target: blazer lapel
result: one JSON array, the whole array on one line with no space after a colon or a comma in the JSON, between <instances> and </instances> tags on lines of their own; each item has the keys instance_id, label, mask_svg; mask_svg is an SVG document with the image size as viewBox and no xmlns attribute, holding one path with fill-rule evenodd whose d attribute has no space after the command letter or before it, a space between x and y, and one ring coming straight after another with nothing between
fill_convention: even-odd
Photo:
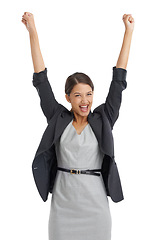
<instances>
[{"instance_id":1,"label":"blazer lapel","mask_svg":"<svg viewBox=\"0 0 160 240\"><path fill-rule=\"evenodd\" d=\"M55 126L55 131L53 143L55 143L59 138L63 132L64 130L67 126L72 120L74 115L73 114L73 113L67 110L68 111L63 111L58 118Z\"/></svg>"},{"instance_id":2,"label":"blazer lapel","mask_svg":"<svg viewBox=\"0 0 160 240\"><path fill-rule=\"evenodd\" d=\"M35 157L36 157L50 148L58 139L66 127L73 118L73 113L69 111L64 107L62 107L53 118L49 121L48 125L45 130L42 137L38 148L36 152Z\"/></svg>"},{"instance_id":3,"label":"blazer lapel","mask_svg":"<svg viewBox=\"0 0 160 240\"><path fill-rule=\"evenodd\" d=\"M108 122L106 118L105 120L104 117L97 113L94 113L90 112L88 116L88 121L92 128L93 132L94 132L98 142L99 142L99 146L101 150L104 154L108 155L112 158L114 155L113 142L113 138L111 130Z\"/></svg>"}]
</instances>

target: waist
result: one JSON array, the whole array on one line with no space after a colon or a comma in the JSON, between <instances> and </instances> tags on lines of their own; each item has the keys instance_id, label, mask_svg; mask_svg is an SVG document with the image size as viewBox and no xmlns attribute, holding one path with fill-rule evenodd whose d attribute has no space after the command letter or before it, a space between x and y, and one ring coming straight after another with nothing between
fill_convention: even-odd
<instances>
[{"instance_id":1,"label":"waist","mask_svg":"<svg viewBox=\"0 0 160 240\"><path fill-rule=\"evenodd\" d=\"M101 174L96 172L101 172L101 169L88 169L84 170L80 169L71 169L65 168L57 167L57 171L58 170L70 173L71 174L86 174L90 175L101 176L99 175Z\"/></svg>"}]
</instances>

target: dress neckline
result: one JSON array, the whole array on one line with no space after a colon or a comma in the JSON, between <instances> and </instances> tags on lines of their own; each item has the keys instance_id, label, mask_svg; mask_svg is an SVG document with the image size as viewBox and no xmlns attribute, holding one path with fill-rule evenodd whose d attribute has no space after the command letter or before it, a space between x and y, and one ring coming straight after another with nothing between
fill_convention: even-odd
<instances>
[{"instance_id":1,"label":"dress neckline","mask_svg":"<svg viewBox=\"0 0 160 240\"><path fill-rule=\"evenodd\" d=\"M80 134L78 134L76 129L73 124L73 119L71 124L75 131L78 136L81 136L86 128L89 124L89 123L84 127Z\"/></svg>"}]
</instances>

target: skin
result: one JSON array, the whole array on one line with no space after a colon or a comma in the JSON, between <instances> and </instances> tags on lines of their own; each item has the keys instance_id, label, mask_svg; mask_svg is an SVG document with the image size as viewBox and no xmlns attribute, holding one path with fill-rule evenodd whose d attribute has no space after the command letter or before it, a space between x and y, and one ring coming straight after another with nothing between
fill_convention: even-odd
<instances>
[{"instance_id":1,"label":"skin","mask_svg":"<svg viewBox=\"0 0 160 240\"><path fill-rule=\"evenodd\" d=\"M121 68L126 69L127 67L128 60L130 48L132 37L133 32L134 28L134 19L131 14L124 14L122 18L125 26L125 31L122 45L120 53L117 61L116 68Z\"/></svg>"},{"instance_id":2,"label":"skin","mask_svg":"<svg viewBox=\"0 0 160 240\"><path fill-rule=\"evenodd\" d=\"M93 92L91 87L87 84L81 83L79 83L75 85L71 92L69 96L67 94L65 95L66 99L69 103L71 103L73 114L74 112L74 118L73 123L72 123L76 130L79 135L88 123L87 118L87 117L91 109L93 101L93 98L94 92ZM81 107L83 106L87 106L87 108Z\"/></svg>"},{"instance_id":3,"label":"skin","mask_svg":"<svg viewBox=\"0 0 160 240\"><path fill-rule=\"evenodd\" d=\"M21 21L25 26L29 33L30 42L31 50L32 59L34 68L34 72L37 73L44 70L45 69L45 65L43 59L40 48L38 36L36 28L33 14L28 12L24 12L24 14Z\"/></svg>"},{"instance_id":4,"label":"skin","mask_svg":"<svg viewBox=\"0 0 160 240\"><path fill-rule=\"evenodd\" d=\"M74 118L73 125L76 129L78 134L82 133L81 132L88 123L87 118L88 114L92 105L93 98L93 94L92 97L86 94L91 90L91 89L89 85L85 84L77 84L72 90L70 96L66 96L67 101L71 103L72 109L74 113ZM29 12L24 12L24 14L22 17L22 22L26 27L29 33L31 50L32 60L33 60L34 72L37 73L44 70L45 66L41 52L39 42L38 35L37 33L33 14ZM125 31L123 39L122 45L118 59L116 64L116 68L121 68L126 69L127 67L128 59L129 55L132 36L134 28L134 19L131 14L124 14L122 18L123 22L125 26ZM88 104L88 110L87 112L83 112L79 109L81 104ZM80 93L78 97L75 97L75 91Z\"/></svg>"}]
</instances>

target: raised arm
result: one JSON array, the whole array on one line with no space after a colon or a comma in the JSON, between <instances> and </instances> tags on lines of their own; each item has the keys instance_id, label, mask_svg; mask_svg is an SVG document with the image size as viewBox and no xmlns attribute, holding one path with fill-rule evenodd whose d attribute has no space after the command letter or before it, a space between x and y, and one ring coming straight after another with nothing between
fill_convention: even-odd
<instances>
[{"instance_id":1,"label":"raised arm","mask_svg":"<svg viewBox=\"0 0 160 240\"><path fill-rule=\"evenodd\" d=\"M30 40L31 52L34 69L34 72L38 73L39 72L44 70L45 68L44 62L43 59L40 48L38 36L34 20L34 18L33 14L29 13L30 12L25 12L23 16L22 17L22 21L25 25L29 33Z\"/></svg>"},{"instance_id":2,"label":"raised arm","mask_svg":"<svg viewBox=\"0 0 160 240\"><path fill-rule=\"evenodd\" d=\"M29 33L30 40L31 52L34 69L33 80L33 84L36 88L40 98L41 102L40 102L42 110L47 119L47 122L51 119L59 105L55 98L47 76L47 67L46 69L44 63L40 48L38 36L35 25L33 14L27 12L26 11L22 17L22 21L26 27Z\"/></svg>"},{"instance_id":3,"label":"raised arm","mask_svg":"<svg viewBox=\"0 0 160 240\"><path fill-rule=\"evenodd\" d=\"M113 128L114 124L116 121L119 115L119 110L121 105L122 97L122 92L127 86L126 77L127 73L126 69L128 61L129 54L132 36L133 31L134 27L134 20L131 14L126 15L125 13L123 16L123 21L125 25L125 31L122 45L121 49L116 66L117 67L113 67L113 75L111 84L109 90L104 107L104 109L109 120L112 128Z\"/></svg>"},{"instance_id":4,"label":"raised arm","mask_svg":"<svg viewBox=\"0 0 160 240\"><path fill-rule=\"evenodd\" d=\"M123 18L123 21L125 25L125 31L122 45L120 53L117 61L116 68L121 68L126 69L127 67L128 60L130 48L131 43L132 35L134 28L134 19L131 14L124 14L122 20Z\"/></svg>"}]
</instances>

